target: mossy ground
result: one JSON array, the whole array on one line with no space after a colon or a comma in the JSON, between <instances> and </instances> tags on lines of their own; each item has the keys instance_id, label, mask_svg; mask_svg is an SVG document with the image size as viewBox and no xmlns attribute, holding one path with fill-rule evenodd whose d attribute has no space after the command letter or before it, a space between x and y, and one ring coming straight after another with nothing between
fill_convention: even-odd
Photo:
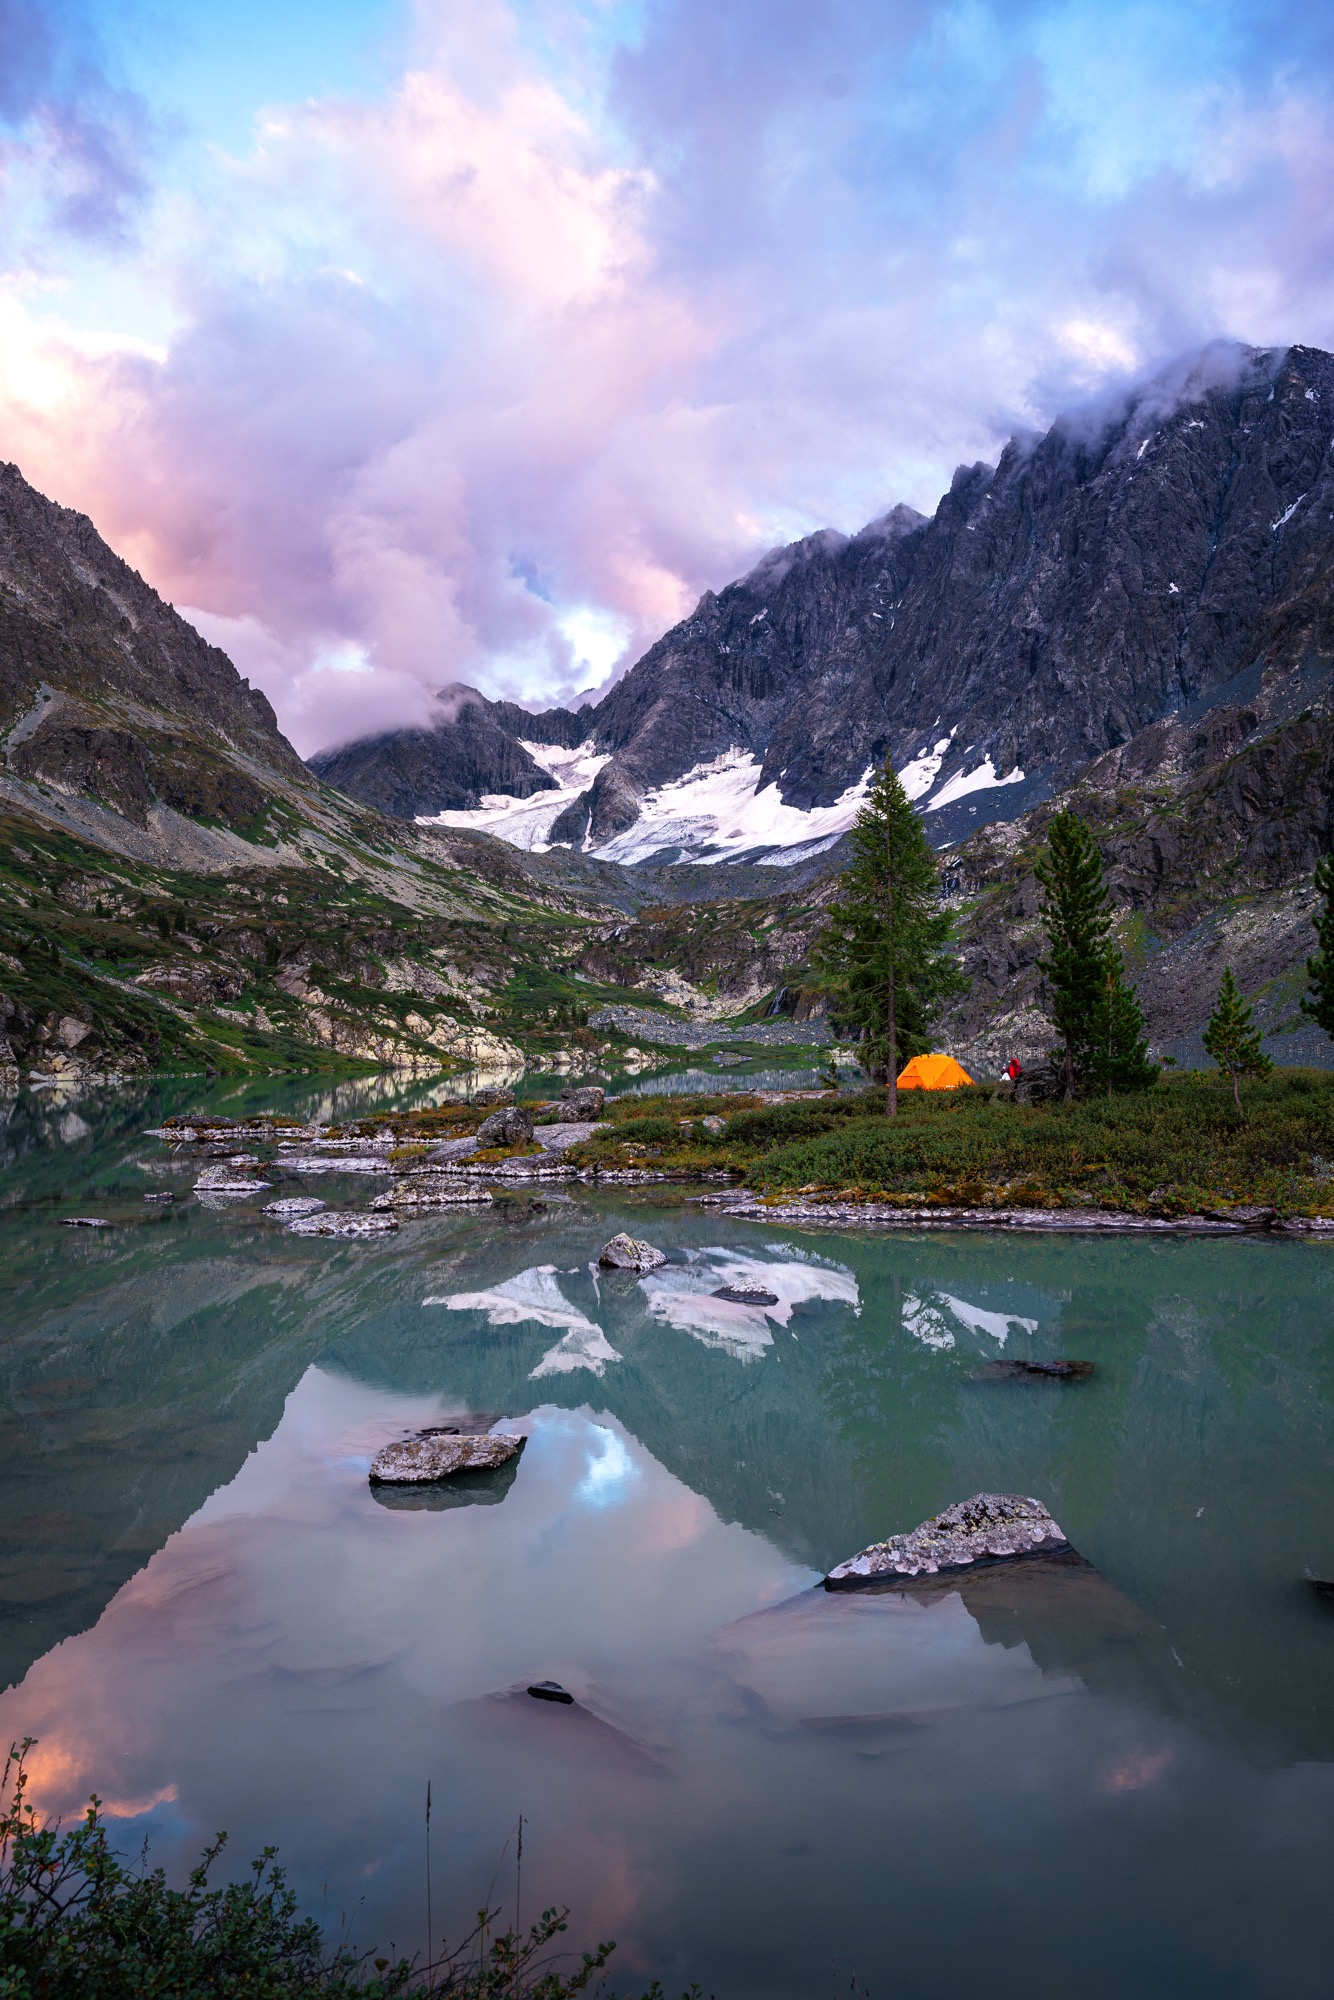
<instances>
[{"instance_id":1,"label":"mossy ground","mask_svg":"<svg viewBox=\"0 0 1334 2000\"><path fill-rule=\"evenodd\" d=\"M779 1105L733 1096L624 1099L607 1107L611 1127L565 1156L575 1164L606 1170L638 1166L683 1175L728 1171L761 1191L977 1206L1085 1206L1166 1215L1255 1203L1290 1213L1334 1215L1334 1073L1292 1068L1243 1086L1240 1116L1228 1085L1203 1072L1163 1080L1147 1092L1114 1098L1026 1107L985 1088L901 1094L897 1119L884 1117L884 1091L810 1097ZM701 1121L721 1115L724 1129L711 1134Z\"/></svg>"}]
</instances>

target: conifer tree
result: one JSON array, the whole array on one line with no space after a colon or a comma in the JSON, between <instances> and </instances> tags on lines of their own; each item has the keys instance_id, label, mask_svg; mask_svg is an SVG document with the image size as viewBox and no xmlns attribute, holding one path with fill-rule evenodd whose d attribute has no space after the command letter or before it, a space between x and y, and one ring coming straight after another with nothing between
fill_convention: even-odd
<instances>
[{"instance_id":1,"label":"conifer tree","mask_svg":"<svg viewBox=\"0 0 1334 2000\"><path fill-rule=\"evenodd\" d=\"M926 1030L937 1002L966 984L945 948L951 931L951 914L940 905L938 867L919 818L888 759L875 775L850 834L852 859L841 880L839 897L831 906L816 962L834 990L837 1017L864 1030L868 1068L886 1068L888 1116L896 1116L898 1071L903 1062L927 1049Z\"/></svg>"},{"instance_id":2,"label":"conifer tree","mask_svg":"<svg viewBox=\"0 0 1334 2000\"><path fill-rule=\"evenodd\" d=\"M1147 1088L1157 1080L1159 1066L1149 1058L1143 1013L1134 988L1126 983L1121 957L1110 945L1104 961L1102 990L1090 1024L1087 1080L1094 1088L1105 1087L1106 1096Z\"/></svg>"},{"instance_id":3,"label":"conifer tree","mask_svg":"<svg viewBox=\"0 0 1334 2000\"><path fill-rule=\"evenodd\" d=\"M1088 1081L1100 1006L1104 1003L1111 925L1101 857L1085 820L1065 810L1054 817L1048 829L1048 853L1034 870L1043 892L1041 912L1048 938L1048 956L1038 962L1050 986L1052 1016L1063 1044L1065 1097L1072 1098L1076 1084Z\"/></svg>"},{"instance_id":4,"label":"conifer tree","mask_svg":"<svg viewBox=\"0 0 1334 2000\"><path fill-rule=\"evenodd\" d=\"M1305 962L1310 984L1308 994L1301 1002L1302 1010L1314 1019L1327 1035L1334 1037L1334 857L1326 857L1317 865L1314 884L1324 903L1314 920L1319 948L1317 954Z\"/></svg>"},{"instance_id":5,"label":"conifer tree","mask_svg":"<svg viewBox=\"0 0 1334 2000\"><path fill-rule=\"evenodd\" d=\"M1237 1107L1240 1112L1239 1078L1244 1075L1266 1075L1273 1068L1272 1062L1262 1049L1260 1032L1255 1026L1252 1007L1243 1000L1229 966L1224 971L1211 1017L1202 1037L1204 1048L1221 1071L1229 1075Z\"/></svg>"}]
</instances>

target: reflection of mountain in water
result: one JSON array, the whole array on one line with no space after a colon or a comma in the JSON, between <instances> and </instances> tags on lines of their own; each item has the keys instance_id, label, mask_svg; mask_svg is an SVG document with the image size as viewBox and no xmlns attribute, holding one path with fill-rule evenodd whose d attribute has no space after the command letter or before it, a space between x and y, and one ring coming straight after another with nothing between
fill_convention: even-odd
<instances>
[{"instance_id":1,"label":"reflection of mountain in water","mask_svg":"<svg viewBox=\"0 0 1334 2000\"><path fill-rule=\"evenodd\" d=\"M315 1359L389 1390L517 1416L543 1404L604 1409L715 1510L818 1569L976 1489L1030 1491L1045 1502L1108 1583L1054 1579L1051 1594L979 1579L965 1598L988 1638L1022 1637L1042 1664L1104 1679L1127 1660L1127 1689L1295 1756L1330 1749L1329 1673L1334 1619L1302 1593L1301 1571L1334 1567L1327 1508L1334 1364L1325 1330L1323 1250L1309 1245L810 1236L793 1243L701 1215L562 1203L511 1218L442 1216L411 1223L388 1245L304 1243L247 1212L210 1215L187 1203L144 1220L142 1175L127 1144L141 1113L106 1146L37 1134L17 1173L37 1200L95 1185L99 1206L135 1226L84 1238L61 1231L42 1209L6 1218L9 1301L0 1477L0 1678L17 1679L36 1655L95 1620L113 1593L273 1429L288 1393ZM1089 1383L989 1386L969 1377L1002 1351L1094 1359ZM595 1271L597 1245L622 1224L669 1247L673 1263L645 1280ZM759 1284L779 1301L766 1310L713 1297L717 1289Z\"/></svg>"}]
</instances>

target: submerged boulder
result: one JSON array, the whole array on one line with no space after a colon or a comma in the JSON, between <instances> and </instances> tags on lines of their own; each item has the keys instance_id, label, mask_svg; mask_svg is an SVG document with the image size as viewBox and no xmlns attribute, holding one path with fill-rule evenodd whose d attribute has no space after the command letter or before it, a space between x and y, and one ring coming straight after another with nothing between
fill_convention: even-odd
<instances>
[{"instance_id":1,"label":"submerged boulder","mask_svg":"<svg viewBox=\"0 0 1334 2000\"><path fill-rule=\"evenodd\" d=\"M492 1432L468 1435L441 1428L425 1431L413 1437L388 1444L374 1457L369 1474L371 1483L414 1485L444 1479L465 1471L484 1471L501 1467L517 1456L525 1441L523 1436Z\"/></svg>"},{"instance_id":2,"label":"submerged boulder","mask_svg":"<svg viewBox=\"0 0 1334 2000\"><path fill-rule=\"evenodd\" d=\"M731 1303L754 1307L765 1308L779 1304L779 1299L777 1294L759 1288L725 1285L712 1292L713 1297Z\"/></svg>"},{"instance_id":3,"label":"submerged boulder","mask_svg":"<svg viewBox=\"0 0 1334 2000\"><path fill-rule=\"evenodd\" d=\"M826 1589L847 1589L978 1567L1037 1554L1052 1554L1070 1547L1062 1530L1038 1500L1026 1496L980 1493L947 1508L912 1531L873 1545L835 1568L824 1578Z\"/></svg>"},{"instance_id":4,"label":"submerged boulder","mask_svg":"<svg viewBox=\"0 0 1334 2000\"><path fill-rule=\"evenodd\" d=\"M1012 1381L1030 1379L1055 1380L1076 1380L1090 1378L1096 1370L1093 1362L1064 1359L1038 1360L1007 1358L988 1363L976 1372L972 1379L976 1381Z\"/></svg>"},{"instance_id":5,"label":"submerged boulder","mask_svg":"<svg viewBox=\"0 0 1334 2000\"><path fill-rule=\"evenodd\" d=\"M635 1271L641 1273L655 1270L667 1262L666 1255L651 1244L632 1238L627 1232L619 1232L603 1246L598 1262L603 1268Z\"/></svg>"},{"instance_id":6,"label":"submerged boulder","mask_svg":"<svg viewBox=\"0 0 1334 2000\"><path fill-rule=\"evenodd\" d=\"M531 1141L533 1134L533 1121L528 1111L521 1107L510 1105L499 1108L486 1118L475 1135L476 1146L483 1148L511 1146Z\"/></svg>"}]
</instances>

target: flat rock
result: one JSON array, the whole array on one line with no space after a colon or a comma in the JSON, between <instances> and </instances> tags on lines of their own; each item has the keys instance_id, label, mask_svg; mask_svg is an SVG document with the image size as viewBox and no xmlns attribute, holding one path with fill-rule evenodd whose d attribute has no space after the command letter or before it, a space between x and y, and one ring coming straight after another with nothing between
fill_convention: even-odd
<instances>
[{"instance_id":1,"label":"flat rock","mask_svg":"<svg viewBox=\"0 0 1334 2000\"><path fill-rule=\"evenodd\" d=\"M64 1226L78 1227L99 1229L112 1226L108 1219L92 1217L72 1217L61 1219Z\"/></svg>"},{"instance_id":2,"label":"flat rock","mask_svg":"<svg viewBox=\"0 0 1334 2000\"><path fill-rule=\"evenodd\" d=\"M449 1427L433 1427L415 1436L386 1445L373 1460L369 1475L372 1484L423 1484L450 1477L463 1471L485 1471L503 1466L516 1456L525 1442L524 1437L491 1431L481 1435L462 1434Z\"/></svg>"},{"instance_id":3,"label":"flat rock","mask_svg":"<svg viewBox=\"0 0 1334 2000\"><path fill-rule=\"evenodd\" d=\"M759 1288L749 1288L724 1285L713 1292L711 1296L732 1303L747 1306L765 1308L779 1304L778 1295Z\"/></svg>"},{"instance_id":4,"label":"flat rock","mask_svg":"<svg viewBox=\"0 0 1334 2000\"><path fill-rule=\"evenodd\" d=\"M628 1233L622 1232L612 1237L603 1247L598 1262L604 1268L629 1270L642 1273L654 1270L668 1262L665 1254L649 1243L632 1238Z\"/></svg>"},{"instance_id":5,"label":"flat rock","mask_svg":"<svg viewBox=\"0 0 1334 2000\"><path fill-rule=\"evenodd\" d=\"M305 1236L324 1236L346 1238L360 1238L392 1233L399 1228L397 1217L391 1214L376 1214L365 1211L327 1211L295 1216L286 1224L290 1233Z\"/></svg>"},{"instance_id":6,"label":"flat rock","mask_svg":"<svg viewBox=\"0 0 1334 2000\"><path fill-rule=\"evenodd\" d=\"M272 1184L259 1176L231 1166L205 1167L193 1185L197 1191L215 1195L226 1194L244 1195L262 1190Z\"/></svg>"},{"instance_id":7,"label":"flat rock","mask_svg":"<svg viewBox=\"0 0 1334 2000\"><path fill-rule=\"evenodd\" d=\"M475 1185L443 1183L438 1180L416 1182L406 1181L375 1197L369 1205L372 1211L400 1210L428 1211L493 1204L494 1197L490 1190Z\"/></svg>"},{"instance_id":8,"label":"flat rock","mask_svg":"<svg viewBox=\"0 0 1334 2000\"><path fill-rule=\"evenodd\" d=\"M574 1705L574 1698L563 1686L553 1681L548 1680L529 1685L527 1691L530 1697L541 1700L566 1705Z\"/></svg>"},{"instance_id":9,"label":"flat rock","mask_svg":"<svg viewBox=\"0 0 1334 2000\"><path fill-rule=\"evenodd\" d=\"M826 1589L838 1590L974 1568L1040 1553L1050 1554L1070 1547L1064 1533L1038 1500L1026 1496L980 1493L947 1508L912 1531L873 1545L832 1570L824 1580Z\"/></svg>"},{"instance_id":10,"label":"flat rock","mask_svg":"<svg viewBox=\"0 0 1334 2000\"><path fill-rule=\"evenodd\" d=\"M282 1218L297 1217L315 1214L325 1209L327 1205L324 1201L314 1197L289 1197L276 1200L265 1205L262 1213Z\"/></svg>"}]
</instances>

